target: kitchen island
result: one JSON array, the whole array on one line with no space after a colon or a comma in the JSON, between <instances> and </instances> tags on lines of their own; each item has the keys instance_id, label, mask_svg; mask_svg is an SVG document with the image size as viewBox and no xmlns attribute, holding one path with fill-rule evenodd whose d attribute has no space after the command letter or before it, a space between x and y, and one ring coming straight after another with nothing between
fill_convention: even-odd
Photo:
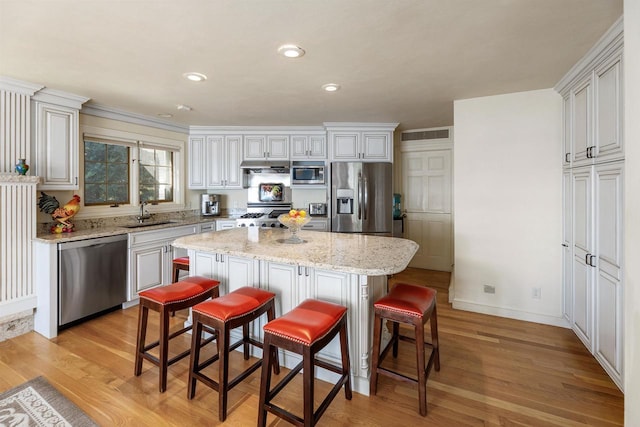
<instances>
[{"instance_id":1,"label":"kitchen island","mask_svg":"<svg viewBox=\"0 0 640 427\"><path fill-rule=\"evenodd\" d=\"M211 277L221 281L221 294L227 293L243 286L259 287L276 293L276 315L281 316L309 297L341 304L348 307L349 344L353 385L354 391L367 395L369 391L370 358L372 345L373 303L387 292L387 276L404 270L418 249L418 245L413 241L397 238L352 234L300 231L298 236L305 241L301 244L285 243L291 232L280 229L260 229L252 227L234 229L183 237L174 241L173 246L188 250L191 262L190 274ZM340 361L339 341L335 339L319 355L339 365ZM281 363L291 369L300 361L299 356L284 352L281 356ZM253 325L252 334L261 339L265 318ZM319 378L334 380L333 373L318 369L316 374Z\"/></svg>"}]
</instances>

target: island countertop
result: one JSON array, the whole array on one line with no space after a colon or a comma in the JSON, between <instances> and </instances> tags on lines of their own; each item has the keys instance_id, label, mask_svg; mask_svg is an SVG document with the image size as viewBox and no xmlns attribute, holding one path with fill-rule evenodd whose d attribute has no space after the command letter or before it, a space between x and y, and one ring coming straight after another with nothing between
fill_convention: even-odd
<instances>
[{"instance_id":1,"label":"island countertop","mask_svg":"<svg viewBox=\"0 0 640 427\"><path fill-rule=\"evenodd\" d=\"M283 242L290 236L289 230L277 229L236 228L227 230L182 237L175 240L172 246L198 251L225 254L261 260L277 262L370 276L376 276L393 274L404 270L418 249L418 244L407 239L356 234L337 233L301 230L298 234L305 242L300 244L292 244Z\"/></svg>"}]
</instances>

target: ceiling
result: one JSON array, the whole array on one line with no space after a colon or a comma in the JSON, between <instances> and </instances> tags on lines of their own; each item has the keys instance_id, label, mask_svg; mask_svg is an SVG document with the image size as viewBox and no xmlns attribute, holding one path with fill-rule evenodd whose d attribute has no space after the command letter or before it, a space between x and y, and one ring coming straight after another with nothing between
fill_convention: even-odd
<instances>
[{"instance_id":1,"label":"ceiling","mask_svg":"<svg viewBox=\"0 0 640 427\"><path fill-rule=\"evenodd\" d=\"M165 121L181 125L259 126L264 125L308 126L330 121L399 122L401 130L453 125L453 100L553 87L622 13L622 0L165 0L0 0L0 75L10 77L89 97L94 103L156 118L163 112L173 116ZM277 54L279 45L293 43L307 51L302 58L289 59ZM187 81L182 74L194 71L206 74L209 78L200 84ZM342 89L332 94L322 91L322 84L339 83ZM176 110L181 103L193 108L192 112Z\"/></svg>"}]
</instances>

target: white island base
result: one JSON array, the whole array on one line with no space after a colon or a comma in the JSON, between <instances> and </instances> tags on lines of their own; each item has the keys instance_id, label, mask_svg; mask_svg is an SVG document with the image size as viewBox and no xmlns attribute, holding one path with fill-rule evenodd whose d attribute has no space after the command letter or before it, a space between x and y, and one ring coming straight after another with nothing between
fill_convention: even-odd
<instances>
[{"instance_id":1,"label":"white island base","mask_svg":"<svg viewBox=\"0 0 640 427\"><path fill-rule=\"evenodd\" d=\"M220 289L222 295L244 286L254 286L276 293L276 316L280 316L292 309L308 297L340 304L348 307L348 330L353 390L364 395L369 395L370 358L372 344L373 302L387 293L387 275L402 271L416 252L418 245L409 240L385 237L302 231L299 236L307 242L296 245L281 243L289 235L287 230L249 230L240 228L180 238L174 242L174 246L187 249L190 257L190 274L211 277L221 282ZM318 356L339 366L341 362L339 341L337 337ZM288 368L294 368L301 360L300 355L280 351L280 363ZM334 382L338 376L321 368L316 368L316 378ZM262 318L252 326L251 334L262 341L262 328L267 318ZM261 357L260 351L256 350L255 356ZM241 337L238 330L235 339Z\"/></svg>"}]
</instances>

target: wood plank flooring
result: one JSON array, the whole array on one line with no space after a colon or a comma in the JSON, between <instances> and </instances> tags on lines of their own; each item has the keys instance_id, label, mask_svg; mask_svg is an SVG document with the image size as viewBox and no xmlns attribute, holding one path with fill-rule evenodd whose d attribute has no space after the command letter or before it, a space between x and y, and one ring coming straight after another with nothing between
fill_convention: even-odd
<instances>
[{"instance_id":1,"label":"wood plank flooring","mask_svg":"<svg viewBox=\"0 0 640 427\"><path fill-rule=\"evenodd\" d=\"M409 269L392 278L390 283L404 281L431 286L438 289L438 313L442 368L440 372L433 371L428 381L428 416L424 418L418 415L417 388L385 377L380 377L377 397L367 397L354 393L352 401L345 401L343 392L338 395L318 424L326 426L617 426L623 425L623 395L570 330L455 310L447 302L448 273ZM133 376L137 306L100 317L64 331L56 339L48 340L33 332L0 343L0 392L41 375L102 426L218 426L217 393L199 384L194 399L189 401L186 397L188 358L169 368L168 391L158 394L158 371L145 361L141 377ZM259 370L230 392L228 418L224 425L235 426L256 425L259 382ZM280 405L301 414L301 380L297 379L278 396ZM410 374L415 366L414 350L402 341L398 361L388 357L387 362ZM318 404L330 388L329 384L318 381L316 395ZM237 372L246 363L239 354L233 354L231 366ZM174 339L172 349L189 346L189 339ZM171 322L175 327L184 320L187 312L179 312ZM157 326L157 317L152 315L149 335L154 336ZM270 415L268 425L288 425Z\"/></svg>"}]
</instances>

